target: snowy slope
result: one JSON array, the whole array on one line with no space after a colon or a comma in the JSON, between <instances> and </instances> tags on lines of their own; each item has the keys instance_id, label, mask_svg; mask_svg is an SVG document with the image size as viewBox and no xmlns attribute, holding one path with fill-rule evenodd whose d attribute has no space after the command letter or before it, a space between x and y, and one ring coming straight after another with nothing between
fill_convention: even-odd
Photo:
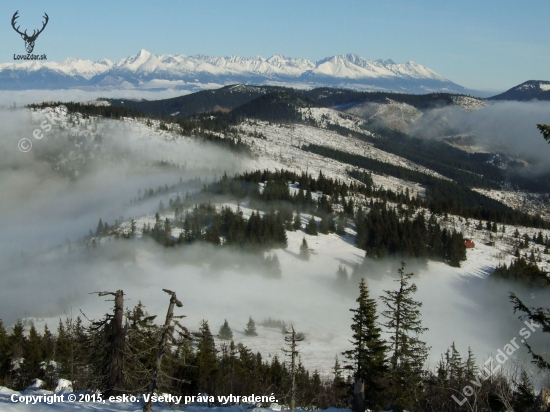
<instances>
[{"instance_id":1,"label":"snowy slope","mask_svg":"<svg viewBox=\"0 0 550 412\"><path fill-rule=\"evenodd\" d=\"M45 322L52 326L71 309L81 309L91 318L102 316L110 304L89 295L88 291L124 289L132 306L140 299L151 314L162 315L166 312L167 299L161 288L175 289L185 306L177 311L187 316L182 322L192 330L196 330L201 319L207 319L215 333L226 317L233 330L235 342L241 342L254 351L260 351L265 360L277 355L282 359L283 335L277 330L259 327L257 338L245 337L243 330L250 315L259 323L267 317L285 320L307 335L301 346L301 360L306 368L328 376L336 355L349 348L351 313L357 294L356 285L351 281L347 290L336 288L336 271L341 264L351 273L353 266L363 260L364 252L353 245L352 229L348 228L348 236L326 235L310 236L300 231L288 233L288 248L275 251L281 263L282 279L267 279L259 273L242 273L230 270L222 272L208 265L194 265L176 260L177 253L135 242L135 254L117 256L117 248L130 242L107 237L100 241L105 250L115 252L116 259L92 263L72 260L67 248L59 248L35 258L41 274L31 280L32 271L23 281L17 280L23 289L48 290L49 302L26 318L40 328ZM461 268L453 268L441 262L416 263L408 260L408 270L413 271L418 290L417 298L423 302L422 319L429 331L423 336L431 347L430 364L434 365L443 351L454 341L463 354L470 345L480 363L515 336L520 327L507 302L508 288L499 289L487 281L487 274L500 262L509 263L512 258L512 226L494 236L495 246L485 245L491 240L489 232L472 230L475 224L453 216L437 216L441 226L462 231L476 242L476 248L468 250L468 259ZM419 170L419 166L369 147L354 139L307 126L282 127L261 122L245 122L240 126L242 138L251 143L258 159L242 160L242 167L249 170L260 168L306 170L315 175L319 172L346 180L345 165L301 152L294 145L310 142L359 153L372 151L372 157ZM137 142L145 139L169 144L176 160L183 150L195 153L192 145L182 145L182 141L197 141L174 132L158 130L158 121L147 127L145 122L126 119L122 121L110 121L103 129L114 133L118 128ZM393 280L398 266L396 262L385 262L366 273L367 283L374 298L395 287ZM15 405L8 400L12 393L0 387L0 411L67 411L76 409L74 405L36 406ZM322 109L311 109L311 117L339 122L351 128L358 119ZM80 410L140 410L137 404L78 405ZM304 237L313 251L309 263L296 258ZM374 176L375 182L396 189L408 184L389 177ZM153 209L146 214L135 215L139 232L145 222L154 222ZM70 265L71 281L60 282L61 276L58 265ZM79 119L80 128L96 130L93 119ZM533 236L538 230L519 227L520 233ZM213 250L196 248L196 252L213 256ZM245 202L240 205L247 216L252 211ZM252 132L261 133L267 139L250 137ZM184 409L193 412L210 410L192 407ZM546 259L540 266L547 271L549 267ZM129 223L126 219L121 228L128 231ZM169 197L177 194L168 194L162 198L166 205ZM33 200L40 199L39 194L33 191ZM304 214L302 218L304 224L310 216ZM114 197L114 201L123 202L127 200ZM174 218L172 213L160 217ZM355 199L363 203L369 199ZM51 277L41 275L54 273Z\"/></svg>"}]
</instances>

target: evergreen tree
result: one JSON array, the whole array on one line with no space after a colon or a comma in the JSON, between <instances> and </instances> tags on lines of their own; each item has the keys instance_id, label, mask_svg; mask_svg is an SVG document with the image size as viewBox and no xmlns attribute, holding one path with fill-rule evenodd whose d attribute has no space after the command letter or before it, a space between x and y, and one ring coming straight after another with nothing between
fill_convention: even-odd
<instances>
[{"instance_id":1,"label":"evergreen tree","mask_svg":"<svg viewBox=\"0 0 550 412\"><path fill-rule=\"evenodd\" d=\"M343 213L340 213L336 221L335 232L339 235L343 235L345 232L345 218Z\"/></svg>"},{"instance_id":2,"label":"evergreen tree","mask_svg":"<svg viewBox=\"0 0 550 412\"><path fill-rule=\"evenodd\" d=\"M31 324L28 337L25 343L24 352L24 356L25 360L24 362L25 372L28 378L32 379L39 376L40 370L40 364L43 358L42 356L41 341L42 339L40 335L33 324Z\"/></svg>"},{"instance_id":3,"label":"evergreen tree","mask_svg":"<svg viewBox=\"0 0 550 412\"><path fill-rule=\"evenodd\" d=\"M41 342L42 361L41 363L44 370L44 375L47 387L51 387L57 382L58 376L58 369L55 362L52 362L55 354L55 344L56 339L49 329L47 324L45 324Z\"/></svg>"},{"instance_id":4,"label":"evergreen tree","mask_svg":"<svg viewBox=\"0 0 550 412\"><path fill-rule=\"evenodd\" d=\"M345 368L353 371L356 382L359 381L364 384L365 406L369 409L379 409L382 399L383 387L382 383L387 370L386 357L387 345L381 337L381 331L377 321L378 317L376 313L376 300L369 297L369 291L362 277L359 286L359 297L357 298L358 308L349 310L353 313L351 328L353 332L352 341L353 349L343 352L343 354L350 363Z\"/></svg>"},{"instance_id":5,"label":"evergreen tree","mask_svg":"<svg viewBox=\"0 0 550 412\"><path fill-rule=\"evenodd\" d=\"M102 234L104 230L104 228L103 223L101 218L100 217L96 230L96 236L98 236Z\"/></svg>"},{"instance_id":6,"label":"evergreen tree","mask_svg":"<svg viewBox=\"0 0 550 412\"><path fill-rule=\"evenodd\" d=\"M513 394L513 401L514 410L521 411L528 411L532 410L535 405L535 401L534 390L532 382L525 370L522 370L519 384L517 386Z\"/></svg>"},{"instance_id":7,"label":"evergreen tree","mask_svg":"<svg viewBox=\"0 0 550 412\"><path fill-rule=\"evenodd\" d=\"M131 221L130 235L133 237L135 236L136 232L136 222L133 218Z\"/></svg>"},{"instance_id":8,"label":"evergreen tree","mask_svg":"<svg viewBox=\"0 0 550 412\"><path fill-rule=\"evenodd\" d=\"M225 319L223 324L220 328L218 335L219 338L224 340L228 340L232 339L233 335L232 331L228 324L227 320Z\"/></svg>"},{"instance_id":9,"label":"evergreen tree","mask_svg":"<svg viewBox=\"0 0 550 412\"><path fill-rule=\"evenodd\" d=\"M197 335L198 344L197 359L197 381L198 391L209 393L216 393L219 370L219 366L217 360L217 353L214 340L207 321L203 320L200 324L199 332Z\"/></svg>"},{"instance_id":10,"label":"evergreen tree","mask_svg":"<svg viewBox=\"0 0 550 412\"><path fill-rule=\"evenodd\" d=\"M550 307L536 307L538 308L531 307L527 307L514 293L510 293L509 296L510 301L514 304L514 314L518 311L524 313L520 317L520 319L527 319L539 326L541 331L544 333L550 333ZM524 344L527 348L533 359L533 362L541 371L550 372L550 363L544 354L538 354L534 353L530 345L526 342Z\"/></svg>"},{"instance_id":11,"label":"evergreen tree","mask_svg":"<svg viewBox=\"0 0 550 412\"><path fill-rule=\"evenodd\" d=\"M309 261L310 254L308 244L304 236L302 243L302 244L300 247L299 257L303 260Z\"/></svg>"},{"instance_id":12,"label":"evergreen tree","mask_svg":"<svg viewBox=\"0 0 550 412\"><path fill-rule=\"evenodd\" d=\"M0 384L1 386L3 381L7 376L10 369L11 350L10 339L7 330L3 327L3 322L0 318Z\"/></svg>"},{"instance_id":13,"label":"evergreen tree","mask_svg":"<svg viewBox=\"0 0 550 412\"><path fill-rule=\"evenodd\" d=\"M409 282L414 273L405 274L405 263L401 261L401 266L398 270L399 279L395 281L399 283L399 289L394 291L386 290L385 295L381 297L387 308L382 314L387 320L383 325L390 335L390 354L389 387L388 397L391 407L412 409L414 401L414 393L417 386L421 381L422 377L423 365L427 357L428 348L425 343L417 337L428 329L422 327L420 309L422 303L413 299L413 295L417 290L416 284Z\"/></svg>"},{"instance_id":14,"label":"evergreen tree","mask_svg":"<svg viewBox=\"0 0 550 412\"><path fill-rule=\"evenodd\" d=\"M254 320L250 317L246 327L245 332L244 330L246 336L257 336L256 328Z\"/></svg>"},{"instance_id":15,"label":"evergreen tree","mask_svg":"<svg viewBox=\"0 0 550 412\"><path fill-rule=\"evenodd\" d=\"M295 214L292 227L294 231L295 230L300 230L301 228L301 215L299 212Z\"/></svg>"},{"instance_id":16,"label":"evergreen tree","mask_svg":"<svg viewBox=\"0 0 550 412\"><path fill-rule=\"evenodd\" d=\"M334 225L332 219L332 215L327 214L323 214L321 220L319 227L319 231L323 234L328 234L329 232L330 231L334 229Z\"/></svg>"},{"instance_id":17,"label":"evergreen tree","mask_svg":"<svg viewBox=\"0 0 550 412\"><path fill-rule=\"evenodd\" d=\"M282 272L280 267L280 263L277 254L274 253L273 255L268 255L265 260L266 267L266 271L268 276L274 278L278 278L281 276Z\"/></svg>"},{"instance_id":18,"label":"evergreen tree","mask_svg":"<svg viewBox=\"0 0 550 412\"><path fill-rule=\"evenodd\" d=\"M317 224L313 216L312 216L306 226L305 231L308 235L316 236L318 233Z\"/></svg>"},{"instance_id":19,"label":"evergreen tree","mask_svg":"<svg viewBox=\"0 0 550 412\"><path fill-rule=\"evenodd\" d=\"M13 327L10 337L11 351L10 368L12 372L12 383L15 389L24 389L30 382L25 374L23 361L24 357L24 350L27 338L24 334L24 327L22 321L18 320Z\"/></svg>"},{"instance_id":20,"label":"evergreen tree","mask_svg":"<svg viewBox=\"0 0 550 412\"><path fill-rule=\"evenodd\" d=\"M171 246L174 244L171 233L172 231L170 220L166 217L164 224L164 228L163 228L165 244L167 246Z\"/></svg>"},{"instance_id":21,"label":"evergreen tree","mask_svg":"<svg viewBox=\"0 0 550 412\"><path fill-rule=\"evenodd\" d=\"M124 366L126 379L125 383L128 390L133 391L146 387L150 381L150 372L153 368L158 352L159 328L153 322L156 316L151 316L146 312L143 304L138 300L138 304L133 308L126 311L127 330L126 337Z\"/></svg>"}]
</instances>

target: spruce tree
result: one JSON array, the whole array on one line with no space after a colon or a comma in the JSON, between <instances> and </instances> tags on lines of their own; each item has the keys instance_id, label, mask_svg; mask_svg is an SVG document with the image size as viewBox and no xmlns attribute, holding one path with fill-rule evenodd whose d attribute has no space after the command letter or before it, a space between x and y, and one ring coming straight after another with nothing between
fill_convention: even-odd
<instances>
[{"instance_id":1,"label":"spruce tree","mask_svg":"<svg viewBox=\"0 0 550 412\"><path fill-rule=\"evenodd\" d=\"M33 379L39 375L40 369L40 363L43 359L42 354L42 347L41 349L42 338L38 332L33 324L31 324L28 337L25 343L24 350L24 354L25 362L24 360L25 371L29 379Z\"/></svg>"},{"instance_id":2,"label":"spruce tree","mask_svg":"<svg viewBox=\"0 0 550 412\"><path fill-rule=\"evenodd\" d=\"M232 331L228 324L227 320L225 319L223 324L220 328L218 335L219 338L224 340L228 340L232 339L233 335Z\"/></svg>"},{"instance_id":3,"label":"spruce tree","mask_svg":"<svg viewBox=\"0 0 550 412\"><path fill-rule=\"evenodd\" d=\"M340 213L336 221L336 223L335 230L338 235L343 235L345 232L345 218L343 213Z\"/></svg>"},{"instance_id":4,"label":"spruce tree","mask_svg":"<svg viewBox=\"0 0 550 412\"><path fill-rule=\"evenodd\" d=\"M143 304L139 300L137 304L134 308L127 310L125 315L127 323L126 343L125 354L125 371L126 379L125 383L128 390L134 391L147 386L150 381L150 372L153 368L158 352L159 329L153 322L156 316L151 316L146 312Z\"/></svg>"},{"instance_id":5,"label":"spruce tree","mask_svg":"<svg viewBox=\"0 0 550 412\"><path fill-rule=\"evenodd\" d=\"M101 235L104 229L103 223L101 218L100 217L96 230L96 236L97 236Z\"/></svg>"},{"instance_id":6,"label":"spruce tree","mask_svg":"<svg viewBox=\"0 0 550 412\"><path fill-rule=\"evenodd\" d=\"M550 307L527 307L514 293L510 293L509 296L510 301L514 304L514 314L518 311L523 313L519 318L523 320L529 319L536 329L540 329L543 333L550 333ZM541 371L550 372L550 363L544 353L540 354L533 352L532 347L526 342L523 343L527 348L533 359L532 361Z\"/></svg>"},{"instance_id":7,"label":"spruce tree","mask_svg":"<svg viewBox=\"0 0 550 412\"><path fill-rule=\"evenodd\" d=\"M170 220L166 217L164 224L164 244L167 246L172 246L174 242L173 242L171 233L172 231Z\"/></svg>"},{"instance_id":8,"label":"spruce tree","mask_svg":"<svg viewBox=\"0 0 550 412\"><path fill-rule=\"evenodd\" d=\"M531 411L535 405L535 401L534 390L532 382L525 370L522 370L519 383L513 394L513 402L514 410L521 411Z\"/></svg>"},{"instance_id":9,"label":"spruce tree","mask_svg":"<svg viewBox=\"0 0 550 412\"><path fill-rule=\"evenodd\" d=\"M24 389L30 383L26 378L23 366L24 349L27 339L24 333L24 326L21 320L18 320L13 327L10 337L11 351L11 359L10 359L12 374L12 382L14 389Z\"/></svg>"},{"instance_id":10,"label":"spruce tree","mask_svg":"<svg viewBox=\"0 0 550 412\"><path fill-rule=\"evenodd\" d=\"M247 326L244 332L246 336L255 336L259 335L257 334L254 320L250 317L249 318L249 322L248 320Z\"/></svg>"},{"instance_id":11,"label":"spruce tree","mask_svg":"<svg viewBox=\"0 0 550 412\"><path fill-rule=\"evenodd\" d=\"M217 352L214 340L207 321L203 320L200 324L200 328L197 337L198 342L197 363L197 378L198 392L215 393L218 379L219 367L217 360Z\"/></svg>"},{"instance_id":12,"label":"spruce tree","mask_svg":"<svg viewBox=\"0 0 550 412\"><path fill-rule=\"evenodd\" d=\"M7 331L3 326L3 322L0 318L0 384L4 379L8 375L10 367L11 349L10 340Z\"/></svg>"},{"instance_id":13,"label":"spruce tree","mask_svg":"<svg viewBox=\"0 0 550 412\"><path fill-rule=\"evenodd\" d=\"M270 277L277 278L281 277L282 272L280 267L280 263L277 254L274 253L272 256L268 256L266 259L267 271L268 276Z\"/></svg>"},{"instance_id":14,"label":"spruce tree","mask_svg":"<svg viewBox=\"0 0 550 412\"><path fill-rule=\"evenodd\" d=\"M304 236L302 243L302 244L300 247L299 257L303 260L309 261L310 254L308 244Z\"/></svg>"},{"instance_id":15,"label":"spruce tree","mask_svg":"<svg viewBox=\"0 0 550 412\"><path fill-rule=\"evenodd\" d=\"M297 213L296 213L293 220L293 224L292 226L293 230L300 230L301 228L301 216L299 212Z\"/></svg>"},{"instance_id":16,"label":"spruce tree","mask_svg":"<svg viewBox=\"0 0 550 412\"><path fill-rule=\"evenodd\" d=\"M306 226L305 231L308 235L316 236L318 233L317 224L313 216L312 216Z\"/></svg>"},{"instance_id":17,"label":"spruce tree","mask_svg":"<svg viewBox=\"0 0 550 412\"><path fill-rule=\"evenodd\" d=\"M383 325L386 329L390 336L389 380L389 388L388 392L390 407L394 408L411 409L414 403L416 387L421 381L424 363L427 357L428 348L425 343L417 337L428 329L422 326L420 309L422 303L413 299L413 295L417 290L416 284L409 282L414 273L405 274L405 262L401 262L401 266L398 270L399 279L395 279L399 286L398 290L386 290L385 295L381 297L387 308L382 314L387 320Z\"/></svg>"},{"instance_id":18,"label":"spruce tree","mask_svg":"<svg viewBox=\"0 0 550 412\"><path fill-rule=\"evenodd\" d=\"M329 232L332 228L331 215L325 214L323 214L319 227L319 232L323 234L328 234Z\"/></svg>"},{"instance_id":19,"label":"spruce tree","mask_svg":"<svg viewBox=\"0 0 550 412\"><path fill-rule=\"evenodd\" d=\"M365 403L362 408L359 402L354 398L354 411L364 412L364 405L369 409L378 409L382 399L383 381L387 368L386 352L388 348L385 342L381 337L381 331L377 321L378 317L376 313L376 300L369 297L369 291L362 277L359 286L359 296L356 301L359 307L349 310L354 313L351 328L353 332L352 341L353 349L343 352L349 363L345 368L353 371L356 383L364 384Z\"/></svg>"},{"instance_id":20,"label":"spruce tree","mask_svg":"<svg viewBox=\"0 0 550 412\"><path fill-rule=\"evenodd\" d=\"M136 232L136 222L133 218L131 221L130 235L133 237L135 236Z\"/></svg>"}]
</instances>

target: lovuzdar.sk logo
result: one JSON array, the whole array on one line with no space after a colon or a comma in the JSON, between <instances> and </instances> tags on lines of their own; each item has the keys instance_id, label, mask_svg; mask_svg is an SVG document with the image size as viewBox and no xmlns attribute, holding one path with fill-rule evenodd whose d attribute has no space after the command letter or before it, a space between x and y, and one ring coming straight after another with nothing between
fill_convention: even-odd
<instances>
[{"instance_id":1,"label":"lovuzdar.sk logo","mask_svg":"<svg viewBox=\"0 0 550 412\"><path fill-rule=\"evenodd\" d=\"M14 54L14 60L47 60L46 54L38 55L32 54L34 49L36 40L45 28L49 21L49 17L47 13L44 13L44 21L41 29L38 30L34 29L32 35L28 35L26 29L24 32L20 31L20 27L19 25L16 27L18 16L19 18L18 11L16 11L13 16L11 22L13 29L21 36L25 43L25 46L27 53L26 55L18 55Z\"/></svg>"}]
</instances>

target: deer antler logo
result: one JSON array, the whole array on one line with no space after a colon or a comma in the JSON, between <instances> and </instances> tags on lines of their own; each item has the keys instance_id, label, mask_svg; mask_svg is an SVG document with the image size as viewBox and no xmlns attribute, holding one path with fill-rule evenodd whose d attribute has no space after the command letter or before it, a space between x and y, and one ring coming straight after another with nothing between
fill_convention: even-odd
<instances>
[{"instance_id":1,"label":"deer antler logo","mask_svg":"<svg viewBox=\"0 0 550 412\"><path fill-rule=\"evenodd\" d=\"M27 29L23 33L19 29L20 25L16 27L16 21L19 16L17 10L13 15L11 23L13 28L17 33L21 35L21 36L25 42L25 47L28 54L32 53L34 48L35 42L40 33L44 30L49 20L48 14L44 13L44 18L45 20L41 29L39 30L34 30L31 36L27 35Z\"/></svg>"}]
</instances>

